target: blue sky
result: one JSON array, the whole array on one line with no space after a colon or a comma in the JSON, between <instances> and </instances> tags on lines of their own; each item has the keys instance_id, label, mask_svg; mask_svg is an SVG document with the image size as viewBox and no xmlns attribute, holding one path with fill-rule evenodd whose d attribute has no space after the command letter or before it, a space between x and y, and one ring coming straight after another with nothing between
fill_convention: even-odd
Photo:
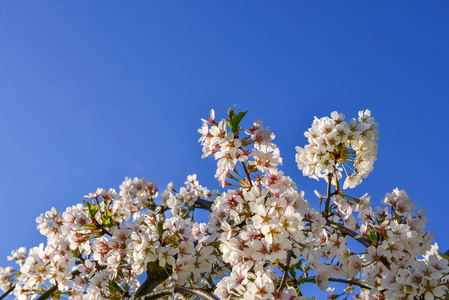
<instances>
[{"instance_id":1,"label":"blue sky","mask_svg":"<svg viewBox=\"0 0 449 300\"><path fill-rule=\"evenodd\" d=\"M358 110L370 109L380 125L379 155L372 174L351 195L358 196L370 193L374 204L379 204L384 195L397 187L406 190L419 207L425 207L430 221L428 229L433 230L442 251L449 249L446 188L449 178L448 148L449 50L449 3L444 1L319 1L5 1L0 2L0 126L2 135L0 151L0 187L3 193L0 223L0 265L5 266L10 251L21 246L31 247L44 241L36 229L35 217L54 206L60 210L81 201L83 196L99 187L117 189L125 176L149 178L157 182L161 191L170 180L179 187L188 175L196 173L202 185L214 189L219 186L214 178L216 162L212 158L202 159L197 130L212 107L219 117L225 117L226 108L235 105L249 111L243 124L248 126L259 117L274 133L285 164L280 168L296 181L314 207L319 207L313 189L325 190L324 184L302 176L294 161L295 146L307 143L303 133L310 125L314 116L323 117L335 110L345 113L348 118L355 117Z\"/></svg>"}]
</instances>

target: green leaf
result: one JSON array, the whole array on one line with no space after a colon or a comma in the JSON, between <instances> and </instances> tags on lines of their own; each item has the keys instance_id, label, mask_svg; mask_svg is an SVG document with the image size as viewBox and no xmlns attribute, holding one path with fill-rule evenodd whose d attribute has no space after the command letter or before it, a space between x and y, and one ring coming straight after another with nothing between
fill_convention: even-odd
<instances>
[{"instance_id":1,"label":"green leaf","mask_svg":"<svg viewBox=\"0 0 449 300\"><path fill-rule=\"evenodd\" d=\"M87 208L88 214L91 219L95 218L96 213L100 210L100 207L94 204L88 202L83 199L82 199L84 203Z\"/></svg>"},{"instance_id":2,"label":"green leaf","mask_svg":"<svg viewBox=\"0 0 449 300\"><path fill-rule=\"evenodd\" d=\"M109 228L110 228L114 226L114 222L111 216L109 214L105 219L103 225Z\"/></svg>"},{"instance_id":3,"label":"green leaf","mask_svg":"<svg viewBox=\"0 0 449 300\"><path fill-rule=\"evenodd\" d=\"M115 281L109 281L108 287L110 291L112 294L116 294L120 292L121 292L121 288L119 287Z\"/></svg>"},{"instance_id":4,"label":"green leaf","mask_svg":"<svg viewBox=\"0 0 449 300\"><path fill-rule=\"evenodd\" d=\"M238 114L237 115L234 111L235 105L231 108L228 108L228 113L229 119L224 119L230 128L233 133L236 134L240 131L240 125L239 125L241 121L248 111L242 112L241 113L240 108Z\"/></svg>"},{"instance_id":5,"label":"green leaf","mask_svg":"<svg viewBox=\"0 0 449 300\"><path fill-rule=\"evenodd\" d=\"M155 224L157 230L160 235L161 235L166 231L168 230L163 228L164 226L163 222L160 221Z\"/></svg>"},{"instance_id":6,"label":"green leaf","mask_svg":"<svg viewBox=\"0 0 449 300\"><path fill-rule=\"evenodd\" d=\"M290 267L289 270L290 275L294 278L296 278L296 267L298 267L294 265Z\"/></svg>"},{"instance_id":7,"label":"green leaf","mask_svg":"<svg viewBox=\"0 0 449 300\"><path fill-rule=\"evenodd\" d=\"M90 208L92 204L88 202L83 199L82 200L83 202L88 209L90 209Z\"/></svg>"},{"instance_id":8,"label":"green leaf","mask_svg":"<svg viewBox=\"0 0 449 300\"><path fill-rule=\"evenodd\" d=\"M246 112L238 112L240 113L236 115L233 119L233 124L238 132L239 128L240 129L239 125L241 121L248 111L244 111Z\"/></svg>"}]
</instances>

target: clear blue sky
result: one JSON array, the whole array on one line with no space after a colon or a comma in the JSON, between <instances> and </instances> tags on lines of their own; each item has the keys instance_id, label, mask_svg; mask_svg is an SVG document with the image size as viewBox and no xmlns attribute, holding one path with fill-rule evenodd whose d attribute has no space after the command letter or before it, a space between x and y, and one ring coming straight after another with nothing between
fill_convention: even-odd
<instances>
[{"instance_id":1,"label":"clear blue sky","mask_svg":"<svg viewBox=\"0 0 449 300\"><path fill-rule=\"evenodd\" d=\"M44 241L36 229L35 217L54 206L61 210L80 201L82 196L99 188L118 188L124 177L144 176L157 182L161 190L172 180L178 187L189 174L197 173L201 183L212 189L219 187L214 177L216 162L211 158L202 160L197 130L211 108L215 108L218 116L225 116L226 108L235 105L247 111L246 125L259 118L274 132L284 160L283 170L296 181L314 207L318 202L312 190L325 190L324 184L302 176L294 161L295 147L306 143L303 133L310 125L314 116L322 117L334 110L345 113L348 118L355 116L358 110L371 109L380 126L379 155L372 174L352 195L372 194L375 205L395 188L405 189L418 205L426 208L430 221L429 230L436 230L436 240L444 251L449 249L447 185L449 180L448 140L449 60L449 3L445 1L74 1L17 1L5 0L0 2L0 123L2 137L0 151L0 188L2 192L0 226L0 265L5 266L10 251L21 246L30 247Z\"/></svg>"}]
</instances>

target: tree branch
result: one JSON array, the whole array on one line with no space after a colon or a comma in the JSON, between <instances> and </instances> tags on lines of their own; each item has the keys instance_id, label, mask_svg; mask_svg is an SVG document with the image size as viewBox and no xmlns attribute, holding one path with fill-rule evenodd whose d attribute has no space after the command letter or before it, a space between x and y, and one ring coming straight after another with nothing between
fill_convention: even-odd
<instances>
[{"instance_id":1,"label":"tree branch","mask_svg":"<svg viewBox=\"0 0 449 300\"><path fill-rule=\"evenodd\" d=\"M338 230L343 234L351 236L353 238L362 244L366 247L369 247L373 245L371 241L369 239L358 236L358 233L348 228L347 228L340 224L327 220L326 226L327 224L328 226Z\"/></svg>"},{"instance_id":2,"label":"tree branch","mask_svg":"<svg viewBox=\"0 0 449 300\"><path fill-rule=\"evenodd\" d=\"M142 300L148 300L160 298L164 296L173 294L177 293L186 294L194 294L203 298L207 300L219 300L217 297L211 294L205 290L203 289L198 288L178 287L173 287L153 292L145 296Z\"/></svg>"},{"instance_id":3,"label":"tree branch","mask_svg":"<svg viewBox=\"0 0 449 300\"><path fill-rule=\"evenodd\" d=\"M329 278L328 280L334 282L346 283L346 284L359 286L359 287L371 290L372 288L361 283L348 280L342 279L333 278ZM302 280L303 283L312 282L316 281L315 280L315 276L311 277L309 277Z\"/></svg>"},{"instance_id":4,"label":"tree branch","mask_svg":"<svg viewBox=\"0 0 449 300\"><path fill-rule=\"evenodd\" d=\"M327 221L329 207L330 203L331 193L332 177L332 173L329 173L328 176L328 177L327 196L325 204L324 216Z\"/></svg>"},{"instance_id":5,"label":"tree branch","mask_svg":"<svg viewBox=\"0 0 449 300\"><path fill-rule=\"evenodd\" d=\"M353 238L362 244L366 247L374 246L370 240L366 238L360 237L356 232L337 223L327 220L326 226L327 225L338 230L343 234L351 236ZM386 268L390 270L390 264L388 260L384 257L383 256L380 260L385 266Z\"/></svg>"},{"instance_id":6,"label":"tree branch","mask_svg":"<svg viewBox=\"0 0 449 300\"><path fill-rule=\"evenodd\" d=\"M197 199L194 204L195 209L196 208L199 208L207 210L211 212L212 210L212 206L213 202L207 200L201 199Z\"/></svg>"},{"instance_id":7,"label":"tree branch","mask_svg":"<svg viewBox=\"0 0 449 300\"><path fill-rule=\"evenodd\" d=\"M248 181L250 185L250 189L252 186L252 181L249 173L246 166L242 160L241 163L246 174Z\"/></svg>"},{"instance_id":8,"label":"tree branch","mask_svg":"<svg viewBox=\"0 0 449 300\"><path fill-rule=\"evenodd\" d=\"M277 290L277 293L280 293L282 290L286 282L288 275L288 271L290 267L291 259L293 251L288 249L287 254L285 269L283 270L284 272L281 283Z\"/></svg>"},{"instance_id":9,"label":"tree branch","mask_svg":"<svg viewBox=\"0 0 449 300\"><path fill-rule=\"evenodd\" d=\"M49 288L42 294L37 298L34 300L43 300L47 299L52 296L53 293L57 291L58 288L56 283L56 285L52 286ZM72 278L80 274L80 273L78 270L71 272Z\"/></svg>"},{"instance_id":10,"label":"tree branch","mask_svg":"<svg viewBox=\"0 0 449 300\"><path fill-rule=\"evenodd\" d=\"M368 286L361 283L348 280L345 279L329 278L329 281L344 283L348 284L349 285L354 285L358 286L362 288L369 289L371 289L372 288Z\"/></svg>"},{"instance_id":11,"label":"tree branch","mask_svg":"<svg viewBox=\"0 0 449 300\"><path fill-rule=\"evenodd\" d=\"M12 285L4 294L0 296L0 300L4 298L9 294L15 289L15 285Z\"/></svg>"},{"instance_id":12,"label":"tree branch","mask_svg":"<svg viewBox=\"0 0 449 300\"><path fill-rule=\"evenodd\" d=\"M57 285L55 285L53 286L48 289L42 294L37 298L35 299L37 300L41 300L48 299L53 293L57 291Z\"/></svg>"},{"instance_id":13,"label":"tree branch","mask_svg":"<svg viewBox=\"0 0 449 300\"><path fill-rule=\"evenodd\" d=\"M155 288L166 280L171 274L167 273L165 269L160 266L158 261L154 261L156 262L151 262L147 264L147 278L142 284L136 291L129 300L146 299L148 298L143 298L151 293Z\"/></svg>"}]
</instances>

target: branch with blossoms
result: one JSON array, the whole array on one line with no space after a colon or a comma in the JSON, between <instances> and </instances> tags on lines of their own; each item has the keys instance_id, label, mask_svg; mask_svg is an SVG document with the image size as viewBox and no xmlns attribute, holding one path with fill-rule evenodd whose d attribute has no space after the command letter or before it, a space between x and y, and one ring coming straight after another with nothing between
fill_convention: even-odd
<instances>
[{"instance_id":1,"label":"branch with blossoms","mask_svg":"<svg viewBox=\"0 0 449 300\"><path fill-rule=\"evenodd\" d=\"M16 298L56 299L68 297L72 299L155 299L166 297L173 299L309 299L302 288L305 283L315 283L319 289L328 291L329 299L351 296L358 299L441 299L448 295L447 277L449 273L448 260L440 254L431 234L425 231L426 218L423 209L418 209L406 192L397 189L387 194L381 202L382 206L372 207L370 195L354 196L348 191L362 183L372 171L377 156L378 126L369 110L359 112L358 117L346 122L344 114L333 112L329 117L315 118L305 135L309 144L297 148L296 161L304 176L327 181L324 195L316 191L320 201L319 210L312 208L294 181L279 169L282 159L273 134L259 119L245 130L241 125L247 113L228 109L227 118L217 121L213 109L199 130L204 157L213 155L217 162L216 177L222 190L219 194L200 185L196 175L189 175L183 187L175 188L171 182L160 195L154 181L126 178L118 191L100 189L85 196L83 202L60 212L53 208L37 218L38 229L47 239L46 243L30 249L19 248L8 259L17 263L18 268L0 268L0 288L7 294L13 292ZM201 223L194 219L197 208L210 212L208 223ZM343 283L348 286L336 294L333 283ZM364 248L352 249L351 238ZM320 205L324 198L324 210Z\"/></svg>"},{"instance_id":2,"label":"branch with blossoms","mask_svg":"<svg viewBox=\"0 0 449 300\"><path fill-rule=\"evenodd\" d=\"M206 292L202 289L195 288L177 287L173 287L153 292L148 294L142 299L147 300L148 300L160 298L167 295L180 294L193 294L207 300L216 300L218 299L214 296Z\"/></svg>"}]
</instances>

